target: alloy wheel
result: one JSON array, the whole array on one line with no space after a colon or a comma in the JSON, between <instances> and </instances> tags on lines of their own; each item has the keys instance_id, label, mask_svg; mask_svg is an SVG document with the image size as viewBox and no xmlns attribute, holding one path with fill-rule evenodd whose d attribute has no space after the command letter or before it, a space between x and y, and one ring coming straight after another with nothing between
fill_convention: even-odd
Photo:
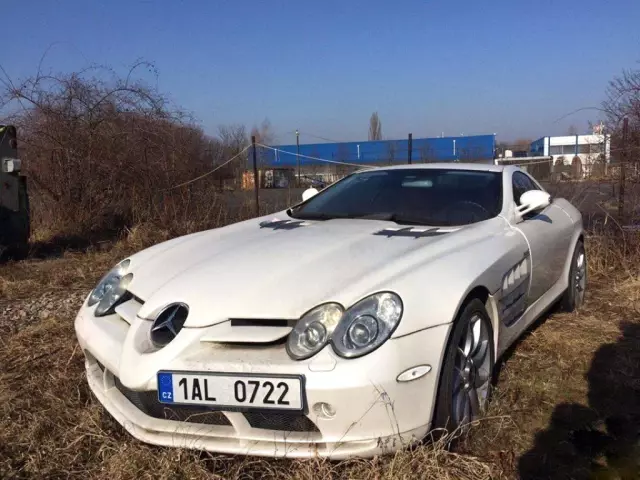
<instances>
[{"instance_id":1,"label":"alloy wheel","mask_svg":"<svg viewBox=\"0 0 640 480\"><path fill-rule=\"evenodd\" d=\"M454 366L452 401L452 413L455 424L463 425L479 417L486 403L489 391L491 374L491 364L490 337L486 319L476 313L469 319L457 349Z\"/></svg>"},{"instance_id":2,"label":"alloy wheel","mask_svg":"<svg viewBox=\"0 0 640 480\"><path fill-rule=\"evenodd\" d=\"M586 259L584 251L580 251L576 259L575 271L575 275L573 280L574 296L575 302L575 306L578 307L582 305L584 301L585 292L586 288Z\"/></svg>"}]
</instances>

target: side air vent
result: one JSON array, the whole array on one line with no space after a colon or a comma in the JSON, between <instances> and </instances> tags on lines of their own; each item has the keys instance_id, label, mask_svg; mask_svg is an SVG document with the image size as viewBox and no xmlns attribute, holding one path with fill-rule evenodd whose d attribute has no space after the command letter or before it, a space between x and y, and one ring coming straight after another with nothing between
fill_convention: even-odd
<instances>
[{"instance_id":1,"label":"side air vent","mask_svg":"<svg viewBox=\"0 0 640 480\"><path fill-rule=\"evenodd\" d=\"M250 425L254 428L292 432L299 432L318 433L319 429L308 417L300 413L280 412L267 413L257 412L248 412L243 414Z\"/></svg>"}]
</instances>

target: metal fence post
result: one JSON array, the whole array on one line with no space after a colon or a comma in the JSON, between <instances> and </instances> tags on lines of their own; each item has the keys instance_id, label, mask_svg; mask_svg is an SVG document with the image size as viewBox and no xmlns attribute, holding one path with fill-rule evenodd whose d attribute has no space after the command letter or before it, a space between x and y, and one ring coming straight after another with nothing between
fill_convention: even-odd
<instances>
[{"instance_id":1,"label":"metal fence post","mask_svg":"<svg viewBox=\"0 0 640 480\"><path fill-rule=\"evenodd\" d=\"M296 128L296 146L297 146L296 150L297 154L296 153L297 161L297 187L300 188L300 164L299 137L299 132Z\"/></svg>"},{"instance_id":2,"label":"metal fence post","mask_svg":"<svg viewBox=\"0 0 640 480\"><path fill-rule=\"evenodd\" d=\"M255 203L255 208L256 216L260 216L259 201L259 180L258 175L257 164L256 143L255 136L251 136L252 144L253 167L254 179Z\"/></svg>"},{"instance_id":3,"label":"metal fence post","mask_svg":"<svg viewBox=\"0 0 640 480\"><path fill-rule=\"evenodd\" d=\"M412 164L412 133L409 133L408 136L408 164Z\"/></svg>"},{"instance_id":4,"label":"metal fence post","mask_svg":"<svg viewBox=\"0 0 640 480\"><path fill-rule=\"evenodd\" d=\"M624 221L624 206L625 198L624 200L625 190L625 169L627 160L628 128L628 117L625 116L623 120L622 145L622 152L620 166L620 183L619 188L618 211L618 216L620 221Z\"/></svg>"}]
</instances>

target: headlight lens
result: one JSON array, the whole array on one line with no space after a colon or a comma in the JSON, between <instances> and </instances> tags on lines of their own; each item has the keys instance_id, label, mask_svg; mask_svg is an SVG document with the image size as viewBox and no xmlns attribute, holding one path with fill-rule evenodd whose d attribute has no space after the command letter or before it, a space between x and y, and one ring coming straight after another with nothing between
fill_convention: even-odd
<instances>
[{"instance_id":1,"label":"headlight lens","mask_svg":"<svg viewBox=\"0 0 640 480\"><path fill-rule=\"evenodd\" d=\"M340 321L344 311L341 305L334 303L328 303L317 307L305 314L297 323L294 329L289 335L287 343L287 351L290 356L296 360L300 360L308 358L312 356L322 349L329 341L334 330Z\"/></svg>"},{"instance_id":2,"label":"headlight lens","mask_svg":"<svg viewBox=\"0 0 640 480\"><path fill-rule=\"evenodd\" d=\"M126 292L133 275L127 272L130 264L130 260L124 260L105 275L94 289L91 294L88 301L88 305L91 306L98 304L95 311L95 316L103 316L112 313L113 309L122 298Z\"/></svg>"},{"instance_id":3,"label":"headlight lens","mask_svg":"<svg viewBox=\"0 0 640 480\"><path fill-rule=\"evenodd\" d=\"M346 337L353 348L364 348L373 341L374 341L378 333L378 326L377 321L373 316L364 315L364 316L357 318L350 326L347 331L347 335Z\"/></svg>"},{"instance_id":4,"label":"headlight lens","mask_svg":"<svg viewBox=\"0 0 640 480\"><path fill-rule=\"evenodd\" d=\"M397 326L402 316L403 310L402 302L399 296L390 292L382 292L370 296L362 300L346 311L338 325L333 332L331 342L336 353L342 357L351 358L362 356L376 349L389 338Z\"/></svg>"}]
</instances>

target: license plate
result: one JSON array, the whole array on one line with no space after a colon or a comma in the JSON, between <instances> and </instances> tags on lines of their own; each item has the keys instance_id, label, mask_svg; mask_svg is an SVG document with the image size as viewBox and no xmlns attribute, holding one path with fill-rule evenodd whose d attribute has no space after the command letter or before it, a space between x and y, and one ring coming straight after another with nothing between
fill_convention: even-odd
<instances>
[{"instance_id":1,"label":"license plate","mask_svg":"<svg viewBox=\"0 0 640 480\"><path fill-rule=\"evenodd\" d=\"M278 376L243 374L232 374L160 371L158 375L158 398L161 403L176 404L206 405L220 407L238 407L262 409L303 410L303 391L302 378L298 376Z\"/></svg>"}]
</instances>

